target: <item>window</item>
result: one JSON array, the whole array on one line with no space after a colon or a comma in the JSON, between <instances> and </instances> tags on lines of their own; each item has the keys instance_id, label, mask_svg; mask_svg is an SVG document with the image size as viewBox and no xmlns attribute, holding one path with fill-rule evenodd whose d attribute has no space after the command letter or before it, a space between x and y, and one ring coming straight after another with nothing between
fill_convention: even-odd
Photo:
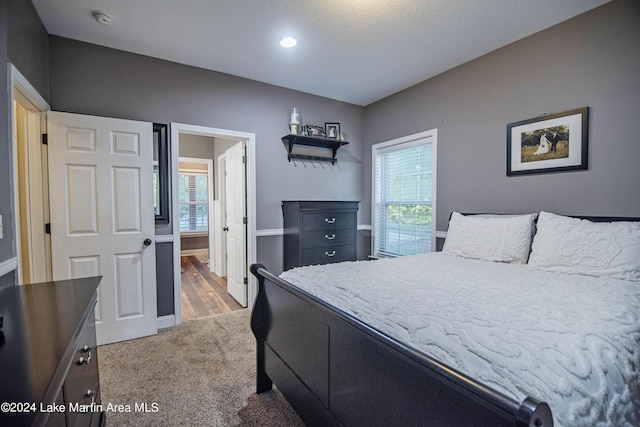
<instances>
[{"instance_id":1,"label":"window","mask_svg":"<svg viewBox=\"0 0 640 427\"><path fill-rule=\"evenodd\" d=\"M208 177L207 173L191 172L179 172L179 218L180 232L204 232L208 231L208 189L207 185Z\"/></svg>"},{"instance_id":2,"label":"window","mask_svg":"<svg viewBox=\"0 0 640 427\"><path fill-rule=\"evenodd\" d=\"M373 145L373 202L372 206L373 230L373 255L380 257L399 256L430 252L435 249L435 161L436 129L418 134L379 144Z\"/></svg>"}]
</instances>

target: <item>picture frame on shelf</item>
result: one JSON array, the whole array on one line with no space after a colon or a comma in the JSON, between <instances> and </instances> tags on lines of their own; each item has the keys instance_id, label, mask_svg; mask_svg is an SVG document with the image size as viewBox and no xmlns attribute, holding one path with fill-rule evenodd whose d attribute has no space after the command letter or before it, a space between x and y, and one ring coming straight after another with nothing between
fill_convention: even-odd
<instances>
[{"instance_id":1,"label":"picture frame on shelf","mask_svg":"<svg viewBox=\"0 0 640 427\"><path fill-rule=\"evenodd\" d=\"M547 114L534 118L507 124L507 176L512 176L588 169L588 107L581 108L553 114Z\"/></svg>"},{"instance_id":2,"label":"picture frame on shelf","mask_svg":"<svg viewBox=\"0 0 640 427\"><path fill-rule=\"evenodd\" d=\"M315 125L313 125L307 124L309 125L305 125L306 134L307 136L318 137L325 137L325 131L324 127Z\"/></svg>"},{"instance_id":3,"label":"picture frame on shelf","mask_svg":"<svg viewBox=\"0 0 640 427\"><path fill-rule=\"evenodd\" d=\"M325 122L325 134L328 139L339 139L340 135L340 123L332 122Z\"/></svg>"}]
</instances>

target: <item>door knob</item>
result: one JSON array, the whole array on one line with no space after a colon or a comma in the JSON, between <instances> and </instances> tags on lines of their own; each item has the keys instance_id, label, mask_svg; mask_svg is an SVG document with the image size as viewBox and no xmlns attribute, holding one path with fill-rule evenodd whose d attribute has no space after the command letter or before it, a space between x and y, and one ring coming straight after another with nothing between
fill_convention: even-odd
<instances>
[{"instance_id":1,"label":"door knob","mask_svg":"<svg viewBox=\"0 0 640 427\"><path fill-rule=\"evenodd\" d=\"M152 244L152 240L150 238L146 238L143 242L143 245L146 246L150 246Z\"/></svg>"}]
</instances>

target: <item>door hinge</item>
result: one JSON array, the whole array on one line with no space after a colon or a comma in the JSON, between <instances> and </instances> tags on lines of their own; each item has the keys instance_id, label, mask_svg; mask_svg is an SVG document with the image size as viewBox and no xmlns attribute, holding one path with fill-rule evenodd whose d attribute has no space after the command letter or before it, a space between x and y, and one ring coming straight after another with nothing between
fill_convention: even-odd
<instances>
[{"instance_id":1,"label":"door hinge","mask_svg":"<svg viewBox=\"0 0 640 427\"><path fill-rule=\"evenodd\" d=\"M48 145L48 134L44 133L43 135L42 133L42 144L44 145Z\"/></svg>"},{"instance_id":2,"label":"door hinge","mask_svg":"<svg viewBox=\"0 0 640 427\"><path fill-rule=\"evenodd\" d=\"M242 158L242 163L245 164L247 163L247 160L246 155L243 155Z\"/></svg>"},{"instance_id":3,"label":"door hinge","mask_svg":"<svg viewBox=\"0 0 640 427\"><path fill-rule=\"evenodd\" d=\"M248 278L246 277L244 277L243 282L245 285L248 284Z\"/></svg>"},{"instance_id":4,"label":"door hinge","mask_svg":"<svg viewBox=\"0 0 640 427\"><path fill-rule=\"evenodd\" d=\"M247 217L245 217L247 216L243 217L243 224L246 225L247 223Z\"/></svg>"},{"instance_id":5,"label":"door hinge","mask_svg":"<svg viewBox=\"0 0 640 427\"><path fill-rule=\"evenodd\" d=\"M50 223L46 223L45 226L45 233L47 234L51 234L51 225Z\"/></svg>"}]
</instances>

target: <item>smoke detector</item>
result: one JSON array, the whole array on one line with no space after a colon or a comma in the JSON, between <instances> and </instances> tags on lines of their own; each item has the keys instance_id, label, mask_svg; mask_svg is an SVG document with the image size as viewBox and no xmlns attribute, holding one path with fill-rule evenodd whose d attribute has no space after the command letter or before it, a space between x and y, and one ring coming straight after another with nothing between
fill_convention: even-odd
<instances>
[{"instance_id":1,"label":"smoke detector","mask_svg":"<svg viewBox=\"0 0 640 427\"><path fill-rule=\"evenodd\" d=\"M103 12L97 11L93 11L92 14L96 21L101 24L104 25L109 26L111 25L113 21L111 17L105 13Z\"/></svg>"}]
</instances>

